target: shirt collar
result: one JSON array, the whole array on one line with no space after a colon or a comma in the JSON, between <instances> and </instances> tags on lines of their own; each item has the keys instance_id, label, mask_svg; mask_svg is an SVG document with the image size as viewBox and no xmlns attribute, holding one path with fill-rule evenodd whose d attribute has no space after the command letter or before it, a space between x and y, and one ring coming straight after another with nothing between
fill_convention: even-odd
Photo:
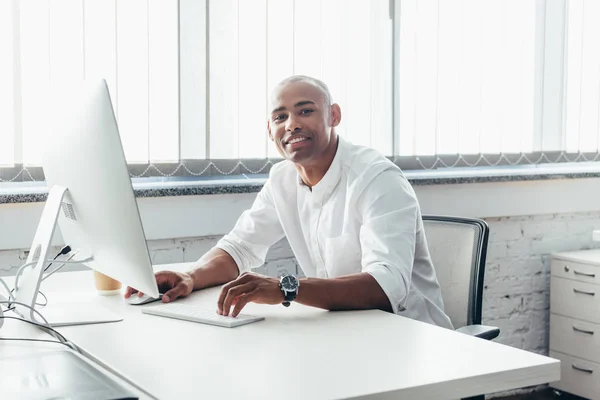
<instances>
[{"instance_id":1,"label":"shirt collar","mask_svg":"<svg viewBox=\"0 0 600 400\"><path fill-rule=\"evenodd\" d=\"M329 168L321 180L317 184L312 187L312 193L313 197L324 197L332 192L341 178L341 172L343 153L345 143L342 138L338 134L338 143L335 156ZM302 180L299 174L297 174L299 186L306 186Z\"/></svg>"}]
</instances>

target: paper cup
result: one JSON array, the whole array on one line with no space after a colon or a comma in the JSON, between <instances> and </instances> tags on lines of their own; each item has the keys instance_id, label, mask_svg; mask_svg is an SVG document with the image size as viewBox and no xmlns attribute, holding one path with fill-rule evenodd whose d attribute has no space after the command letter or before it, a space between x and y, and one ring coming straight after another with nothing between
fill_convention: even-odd
<instances>
[{"instance_id":1,"label":"paper cup","mask_svg":"<svg viewBox=\"0 0 600 400\"><path fill-rule=\"evenodd\" d=\"M122 283L112 278L97 271L94 271L95 286L97 290L100 295L116 295L121 293Z\"/></svg>"}]
</instances>

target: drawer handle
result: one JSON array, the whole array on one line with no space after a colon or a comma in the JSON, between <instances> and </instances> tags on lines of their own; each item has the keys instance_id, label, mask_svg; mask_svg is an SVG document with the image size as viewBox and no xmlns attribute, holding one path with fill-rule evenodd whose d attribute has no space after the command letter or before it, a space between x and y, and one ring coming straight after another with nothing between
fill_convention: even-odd
<instances>
[{"instance_id":1,"label":"drawer handle","mask_svg":"<svg viewBox=\"0 0 600 400\"><path fill-rule=\"evenodd\" d=\"M573 270L573 272L576 276L577 275L588 277L594 278L595 276L595 274L593 273L587 273L579 272L575 270Z\"/></svg>"},{"instance_id":2,"label":"drawer handle","mask_svg":"<svg viewBox=\"0 0 600 400\"><path fill-rule=\"evenodd\" d=\"M579 290L574 288L574 290L573 288L574 293L583 294L593 296L595 295L595 292L588 292Z\"/></svg>"},{"instance_id":3,"label":"drawer handle","mask_svg":"<svg viewBox=\"0 0 600 400\"><path fill-rule=\"evenodd\" d=\"M579 332L592 335L594 334L594 331L586 330L578 328L574 326L573 325L573 330L577 332Z\"/></svg>"},{"instance_id":4,"label":"drawer handle","mask_svg":"<svg viewBox=\"0 0 600 400\"><path fill-rule=\"evenodd\" d=\"M576 366L578 365L572 364L572 368L576 370L588 373L590 373L590 374L594 372L592 369L589 369Z\"/></svg>"}]
</instances>

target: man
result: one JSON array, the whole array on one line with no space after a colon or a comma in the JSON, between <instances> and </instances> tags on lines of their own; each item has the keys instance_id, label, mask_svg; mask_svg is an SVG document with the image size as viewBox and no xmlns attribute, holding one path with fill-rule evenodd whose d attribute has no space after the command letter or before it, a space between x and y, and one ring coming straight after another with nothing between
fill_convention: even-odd
<instances>
[{"instance_id":1,"label":"man","mask_svg":"<svg viewBox=\"0 0 600 400\"><path fill-rule=\"evenodd\" d=\"M305 76L293 76L281 82L273 92L271 112L267 126L269 137L286 160L273 166L269 178L250 209L242 214L231 232L225 236L186 273L160 272L156 274L157 284L166 292L162 300L168 302L189 295L192 291L226 283L221 290L217 306L218 314L237 316L248 302L289 305L290 301L330 310L361 309L380 309L451 329L452 324L444 312L440 290L425 239L419 206L413 190L398 167L374 150L350 144L337 135L336 129L342 117L339 105L332 103L329 91L321 81ZM278 279L252 273L250 269L261 265L270 246L283 238L287 238L299 264L307 278L298 280L292 275ZM130 296L136 291L128 287L125 297Z\"/></svg>"}]
</instances>

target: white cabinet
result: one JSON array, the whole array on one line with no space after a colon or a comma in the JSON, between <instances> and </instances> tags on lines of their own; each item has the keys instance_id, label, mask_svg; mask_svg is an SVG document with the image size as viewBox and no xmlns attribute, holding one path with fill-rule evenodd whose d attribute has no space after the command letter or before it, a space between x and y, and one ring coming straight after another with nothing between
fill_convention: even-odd
<instances>
[{"instance_id":1,"label":"white cabinet","mask_svg":"<svg viewBox=\"0 0 600 400\"><path fill-rule=\"evenodd\" d=\"M549 338L550 356L561 360L561 380L550 384L554 388L591 399L600 399L600 250L583 251L556 253L552 255L550 286L550 329Z\"/></svg>"}]
</instances>

